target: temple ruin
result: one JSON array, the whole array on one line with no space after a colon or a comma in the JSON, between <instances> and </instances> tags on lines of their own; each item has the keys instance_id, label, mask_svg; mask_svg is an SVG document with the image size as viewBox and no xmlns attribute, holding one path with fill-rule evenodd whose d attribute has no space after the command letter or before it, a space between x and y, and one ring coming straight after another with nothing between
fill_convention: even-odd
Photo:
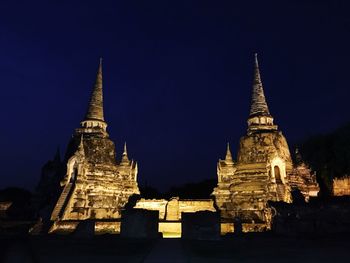
<instances>
[{"instance_id":1,"label":"temple ruin","mask_svg":"<svg viewBox=\"0 0 350 263\"><path fill-rule=\"evenodd\" d=\"M124 152L119 164L116 159L115 145L110 139L106 130L107 124L104 119L103 102L102 75L102 62L101 60L98 69L97 76L86 115L79 128L76 129L67 150L67 154L70 156L66 165L66 174L61 182L62 190L61 194L51 214L51 219L54 223L49 232L69 231L73 231L79 222L89 219L98 221L95 227L106 225L110 228L115 228L117 232L121 215L121 211L132 195L139 194L137 182L137 162L128 159L126 145L124 145Z\"/></svg>"},{"instance_id":2,"label":"temple ruin","mask_svg":"<svg viewBox=\"0 0 350 263\"><path fill-rule=\"evenodd\" d=\"M316 177L316 173L312 171L308 165L304 162L298 149L296 149L295 154L295 160L292 172L288 174L290 185L292 190L299 190L304 197L305 201L308 202L311 197L317 197L318 193L320 190L319 184L317 182Z\"/></svg>"},{"instance_id":3,"label":"temple ruin","mask_svg":"<svg viewBox=\"0 0 350 263\"><path fill-rule=\"evenodd\" d=\"M260 72L257 56L255 53L255 64L250 113L247 121L248 125L247 134L240 139L237 161L233 160L229 145L228 145L225 160L219 160L217 167L218 183L213 192L213 196L215 196L216 203L220 210L223 222L231 222L236 219L245 225L245 231L262 231L270 228L272 213L271 207L268 206L268 201L280 201L288 203L292 202L291 193L291 185L302 188L304 192L310 193L308 189L309 181L305 180L301 178L300 184L291 184L290 179L293 169L293 164L288 145L286 140L282 133L274 123L274 119L270 113L265 97ZM293 173L297 177L302 177L297 167L297 173ZM317 194L318 190L312 190L311 196ZM309 174L310 170L303 170ZM315 184L312 178L312 184Z\"/></svg>"},{"instance_id":4,"label":"temple ruin","mask_svg":"<svg viewBox=\"0 0 350 263\"><path fill-rule=\"evenodd\" d=\"M341 178L334 178L333 181L333 195L336 196L350 196L350 176L345 176Z\"/></svg>"},{"instance_id":5,"label":"temple ruin","mask_svg":"<svg viewBox=\"0 0 350 263\"><path fill-rule=\"evenodd\" d=\"M101 61L98 69L97 76L86 115L79 128L77 128L68 146L66 157L66 170L65 175L61 181L61 193L54 207L50 218L52 223L49 233L74 232L82 222L92 222L94 227L94 233L120 233L123 212L131 221L133 216L140 216L146 210L158 213L158 231L163 233L164 237L181 237L181 232L183 213L192 213L199 212L198 218L205 217L204 211L216 214L207 216L214 220L218 214L220 218L221 234L234 232L234 228L241 228L245 231L262 231L270 229L273 209L268 205L268 201L292 203L291 189L299 189L306 199L317 195L319 188L314 175L308 166L302 162L293 163L287 142L282 133L274 123L274 119L270 113L265 97L257 58L255 54L255 66L250 113L247 121L248 127L246 135L241 137L236 162L233 158L228 143L225 159L219 161L217 165L218 183L212 194L215 199L204 199L200 200L190 199L184 200L174 197L169 200L161 199L137 199L130 203L130 197L140 195L137 182L138 167L136 162L128 158L126 143L121 158L117 163L114 143L109 139L103 110L102 69ZM134 208L139 212L126 213ZM189 222L195 218L190 216ZM130 207L126 208L127 203Z\"/></svg>"}]
</instances>

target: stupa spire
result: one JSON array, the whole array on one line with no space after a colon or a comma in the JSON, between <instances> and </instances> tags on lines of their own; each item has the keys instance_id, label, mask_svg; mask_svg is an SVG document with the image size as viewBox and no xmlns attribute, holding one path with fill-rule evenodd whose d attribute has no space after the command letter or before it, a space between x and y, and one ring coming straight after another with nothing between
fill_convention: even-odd
<instances>
[{"instance_id":1,"label":"stupa spire","mask_svg":"<svg viewBox=\"0 0 350 263\"><path fill-rule=\"evenodd\" d=\"M123 155L127 156L127 146L125 141L124 146Z\"/></svg>"},{"instance_id":2,"label":"stupa spire","mask_svg":"<svg viewBox=\"0 0 350 263\"><path fill-rule=\"evenodd\" d=\"M125 141L124 146L124 148L122 156L121 164L129 164L130 161L127 154L127 146Z\"/></svg>"},{"instance_id":3,"label":"stupa spire","mask_svg":"<svg viewBox=\"0 0 350 263\"><path fill-rule=\"evenodd\" d=\"M274 125L273 118L270 113L266 101L264 93L263 86L261 79L259 65L257 55L255 52L254 73L254 77L252 90L251 105L250 112L248 120L248 134L256 131L269 130L277 130L277 125Z\"/></svg>"},{"instance_id":4,"label":"stupa spire","mask_svg":"<svg viewBox=\"0 0 350 263\"><path fill-rule=\"evenodd\" d=\"M262 83L261 79L259 66L257 53L255 53L255 57L254 76L252 93L251 104L250 113L250 117L255 116L271 116L266 101L265 97Z\"/></svg>"},{"instance_id":5,"label":"stupa spire","mask_svg":"<svg viewBox=\"0 0 350 263\"><path fill-rule=\"evenodd\" d=\"M91 120L104 121L103 100L102 69L102 58L100 58L100 60L98 68L96 80L94 86L90 100L85 118L85 120Z\"/></svg>"},{"instance_id":6,"label":"stupa spire","mask_svg":"<svg viewBox=\"0 0 350 263\"><path fill-rule=\"evenodd\" d=\"M225 159L226 163L233 163L233 161L232 154L231 154L229 142L227 143L227 147Z\"/></svg>"}]
</instances>

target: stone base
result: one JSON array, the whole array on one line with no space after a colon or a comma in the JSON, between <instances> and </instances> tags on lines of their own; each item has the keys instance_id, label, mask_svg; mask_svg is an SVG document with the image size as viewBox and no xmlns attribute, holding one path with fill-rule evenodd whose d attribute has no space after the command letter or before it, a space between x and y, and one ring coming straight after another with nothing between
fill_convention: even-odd
<instances>
[{"instance_id":1,"label":"stone base","mask_svg":"<svg viewBox=\"0 0 350 263\"><path fill-rule=\"evenodd\" d=\"M126 210L122 212L121 230L120 233L121 237L130 238L156 238L159 236L158 231L158 227L159 215L158 211L152 211L140 209L132 209L130 210Z\"/></svg>"},{"instance_id":2,"label":"stone base","mask_svg":"<svg viewBox=\"0 0 350 263\"><path fill-rule=\"evenodd\" d=\"M55 221L49 230L48 234L69 234L73 233L76 229L79 223L79 221Z\"/></svg>"},{"instance_id":3,"label":"stone base","mask_svg":"<svg viewBox=\"0 0 350 263\"><path fill-rule=\"evenodd\" d=\"M182 238L186 239L209 240L216 240L220 239L220 217L218 213L206 211L202 211L194 213L182 213Z\"/></svg>"},{"instance_id":4,"label":"stone base","mask_svg":"<svg viewBox=\"0 0 350 263\"><path fill-rule=\"evenodd\" d=\"M181 230L181 222L170 222L164 221L166 222L159 222L159 232L161 232L164 239L165 238L181 238L182 231Z\"/></svg>"}]
</instances>

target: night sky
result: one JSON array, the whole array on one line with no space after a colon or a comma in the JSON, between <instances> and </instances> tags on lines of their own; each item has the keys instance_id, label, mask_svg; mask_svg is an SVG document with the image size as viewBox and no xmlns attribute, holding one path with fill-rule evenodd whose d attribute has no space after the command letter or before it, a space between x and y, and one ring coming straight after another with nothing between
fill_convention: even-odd
<instances>
[{"instance_id":1,"label":"night sky","mask_svg":"<svg viewBox=\"0 0 350 263\"><path fill-rule=\"evenodd\" d=\"M54 155L56 148L60 145L62 156L73 132L84 116L96 73L99 57L103 57L105 117L108 124L108 131L120 157L123 144L127 141L129 156L139 162L139 184L147 184L163 190L170 186L216 177L216 161L225 155L226 142L230 142L235 157L239 139L246 131L253 74L253 53L258 52L263 83L271 114L291 145L311 135L331 131L349 120L350 5L348 1L202 1L26 1L0 0L0 120L1 124L0 139L0 188L15 186L33 189L38 182L42 165Z\"/></svg>"}]
</instances>

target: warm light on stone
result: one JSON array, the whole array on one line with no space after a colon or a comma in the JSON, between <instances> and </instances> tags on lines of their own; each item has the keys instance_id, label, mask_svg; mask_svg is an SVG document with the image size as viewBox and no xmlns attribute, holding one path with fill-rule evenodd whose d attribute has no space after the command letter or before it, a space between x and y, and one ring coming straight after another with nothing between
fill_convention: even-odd
<instances>
[{"instance_id":1,"label":"warm light on stone","mask_svg":"<svg viewBox=\"0 0 350 263\"><path fill-rule=\"evenodd\" d=\"M273 118L270 113L265 98L257 57L255 55L255 67L250 114L248 120L248 127L247 134L240 139L237 157L237 161L233 161L229 147L228 147L225 160L219 160L217 169L218 179L218 184L213 193L221 213L222 220L227 221L237 219L242 222L243 233L252 231L257 232L266 230L271 228L272 210L268 205L268 201L281 201L289 203L292 202L291 193L291 186L289 180L292 178L293 182L293 186L304 189L308 196L317 193L319 189L314 177L310 176L310 170L308 179L301 179L301 184L294 183L294 177L289 177L293 171L293 165L288 145L286 140L282 133L273 122ZM222 233L232 230L231 225L228 223L222 225ZM295 173L295 176L300 177L300 173ZM306 174L303 178L307 178Z\"/></svg>"},{"instance_id":2,"label":"warm light on stone","mask_svg":"<svg viewBox=\"0 0 350 263\"><path fill-rule=\"evenodd\" d=\"M161 232L163 236L163 238L181 238L181 222L159 222L159 232Z\"/></svg>"},{"instance_id":3,"label":"warm light on stone","mask_svg":"<svg viewBox=\"0 0 350 263\"><path fill-rule=\"evenodd\" d=\"M95 234L99 235L100 234L119 234L120 232L121 222L101 222L97 221L96 223L95 221Z\"/></svg>"},{"instance_id":4,"label":"warm light on stone","mask_svg":"<svg viewBox=\"0 0 350 263\"><path fill-rule=\"evenodd\" d=\"M294 165L292 172L288 174L290 185L293 190L297 189L301 192L304 197L306 202L308 202L311 196L312 197L317 197L318 193L320 190L319 186L316 180L316 173L311 171L311 170L303 161L300 154L298 149L296 149L296 162Z\"/></svg>"},{"instance_id":5,"label":"warm light on stone","mask_svg":"<svg viewBox=\"0 0 350 263\"><path fill-rule=\"evenodd\" d=\"M62 192L51 215L52 225L49 233L71 233L79 226L97 234L119 234L122 228L126 235L136 235L137 233L121 223L122 212L130 217L124 223L135 227L135 219L151 223L154 218L159 218L159 223L153 220L154 232L157 225L164 237L181 237L182 222L186 221L184 232L194 236L196 232L191 228L197 218L205 219L213 232L220 234L232 233L235 229L241 232L258 232L270 229L273 212L267 201L292 202L291 189L299 189L307 200L318 193L319 189L315 176L305 163L293 164L286 139L275 124L266 102L256 55L250 114L247 121L248 125L247 134L240 138L237 160L233 160L229 144L227 147L225 159L219 161L217 165L217 185L212 194L215 198L216 206L211 199L196 200L192 199L182 200L177 197L169 199L140 199L136 203L134 212L124 209L131 196L140 194L137 183L138 166L136 162L128 159L126 143L119 163L116 160L115 145L110 139L106 130L107 124L104 120L102 82L102 66L100 62L95 84L85 118L81 123L81 127L76 130L68 147L69 156L66 175L61 182ZM334 181L334 193L342 193L349 188L349 179ZM220 210L221 219L216 212L216 207ZM148 219L142 216L150 214Z\"/></svg>"},{"instance_id":6,"label":"warm light on stone","mask_svg":"<svg viewBox=\"0 0 350 263\"><path fill-rule=\"evenodd\" d=\"M348 176L341 178L337 178L333 179L333 195L336 196L349 196L350 194L350 176Z\"/></svg>"},{"instance_id":7,"label":"warm light on stone","mask_svg":"<svg viewBox=\"0 0 350 263\"><path fill-rule=\"evenodd\" d=\"M130 196L134 194L139 194L137 182L137 162L128 159L126 145L120 163L117 163L114 143L110 140L106 129L107 125L104 120L103 108L102 85L102 65L100 63L95 84L89 105L85 120L81 122L81 127L77 129L69 146L72 153L67 163L67 173L61 183L62 192L51 215L51 220L55 222L50 232L73 229L73 224L67 222L74 220L82 221L87 219L99 220L94 229L98 232L118 233L120 230L120 223L101 222L104 220L120 219L122 210L128 201Z\"/></svg>"},{"instance_id":8,"label":"warm light on stone","mask_svg":"<svg viewBox=\"0 0 350 263\"><path fill-rule=\"evenodd\" d=\"M209 199L191 200L182 200L177 197L172 197L169 201L165 199L142 199L138 200L134 208L141 209L151 210L155 211L159 211L159 230L163 235L164 238L177 238L181 237L181 217L182 213L192 213L202 211L207 211L216 212L213 200Z\"/></svg>"}]
</instances>

